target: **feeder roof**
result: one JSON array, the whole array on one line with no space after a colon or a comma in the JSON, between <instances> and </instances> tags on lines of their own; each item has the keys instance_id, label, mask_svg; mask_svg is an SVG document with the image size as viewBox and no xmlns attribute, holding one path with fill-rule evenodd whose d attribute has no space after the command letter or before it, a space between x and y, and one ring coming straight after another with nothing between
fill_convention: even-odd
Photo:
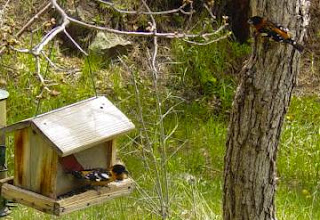
<instances>
[{"instance_id":1,"label":"feeder roof","mask_svg":"<svg viewBox=\"0 0 320 220\"><path fill-rule=\"evenodd\" d=\"M5 131L12 131L30 126L39 133L43 135L47 141L53 144L59 155L63 157L89 148L95 145L112 139L131 130L135 127L133 123L116 107L105 97L95 97L43 114L17 123L4 128Z\"/></svg>"}]
</instances>

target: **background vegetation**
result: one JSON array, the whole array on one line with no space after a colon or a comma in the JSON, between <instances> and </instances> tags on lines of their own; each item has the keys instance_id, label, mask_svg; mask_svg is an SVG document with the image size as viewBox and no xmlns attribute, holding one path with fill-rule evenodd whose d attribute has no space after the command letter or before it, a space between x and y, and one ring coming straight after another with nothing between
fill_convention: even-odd
<instances>
[{"instance_id":1,"label":"background vegetation","mask_svg":"<svg viewBox=\"0 0 320 220\"><path fill-rule=\"evenodd\" d=\"M45 60L41 61L45 77L55 84L50 91L38 97L42 89L35 74L35 65L34 58L27 54L11 52L2 56L0 62L0 86L11 94L8 100L8 125L95 95L92 79L92 72L99 96L104 95L122 110L135 123L137 130L118 141L119 157L126 163L131 176L137 181L137 188L131 196L119 198L102 205L91 207L86 210L75 212L60 219L160 219L160 202L156 187L157 183L169 183L167 191L170 219L221 219L223 171L223 163L228 117L237 83L237 75L243 62L250 53L250 44L239 45L231 38L206 46L194 46L178 40L172 41L160 41L160 67L159 90L154 89L154 81L150 72L147 53L150 43L149 39L129 39L134 42L132 50L126 55L113 59L109 59L91 55L88 60L78 56L66 56L57 44L52 45L51 60L74 71L69 72L65 71L58 72L48 66ZM320 100L317 94L313 94L310 84L320 77L315 69L320 65L316 53L309 49L304 55L302 66L302 80L291 103L282 134L278 159L278 169L279 183L276 201L278 219L320 219L319 183L320 169ZM20 205L6 219L49 219L56 218ZM7 137L8 148L8 159L9 175L13 173L13 157L12 136ZM156 107L160 96L161 110L166 115L159 120L159 113ZM28 45L30 38L22 39L21 44ZM163 162L162 148L166 150L166 158ZM159 181L155 172L158 168L161 172ZM39 39L42 33L38 33L34 38ZM165 141L160 135L165 134ZM320 35L316 28L315 34Z\"/></svg>"}]
</instances>

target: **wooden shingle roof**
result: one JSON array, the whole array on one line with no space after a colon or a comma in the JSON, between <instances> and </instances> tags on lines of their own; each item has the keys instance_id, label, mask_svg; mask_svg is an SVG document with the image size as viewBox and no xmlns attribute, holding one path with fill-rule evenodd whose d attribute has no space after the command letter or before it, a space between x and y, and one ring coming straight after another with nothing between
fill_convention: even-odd
<instances>
[{"instance_id":1,"label":"wooden shingle roof","mask_svg":"<svg viewBox=\"0 0 320 220\"><path fill-rule=\"evenodd\" d=\"M105 97L95 97L43 114L36 117L25 120L9 126L3 130L7 131L11 131L29 126L44 136L46 140L53 144L54 148L58 151L59 155L63 157L89 148L97 144L110 140L135 128L134 124L116 107Z\"/></svg>"}]
</instances>

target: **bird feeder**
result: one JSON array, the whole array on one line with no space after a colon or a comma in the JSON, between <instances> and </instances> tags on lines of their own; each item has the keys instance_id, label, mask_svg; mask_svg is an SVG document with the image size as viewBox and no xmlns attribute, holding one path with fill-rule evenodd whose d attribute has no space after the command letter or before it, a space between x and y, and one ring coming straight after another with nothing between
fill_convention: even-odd
<instances>
[{"instance_id":1,"label":"bird feeder","mask_svg":"<svg viewBox=\"0 0 320 220\"><path fill-rule=\"evenodd\" d=\"M116 157L115 139L120 136L134 129L134 124L105 97L95 97L28 119L6 127L1 130L14 133L14 177L2 182L1 194L4 198L30 206L44 212L53 214L60 215L101 203L112 198L128 194L134 189L134 181L130 178L120 181L111 182L105 187L96 187L83 190L85 184L68 173L71 169L80 169L109 168L116 163Z\"/></svg>"}]
</instances>

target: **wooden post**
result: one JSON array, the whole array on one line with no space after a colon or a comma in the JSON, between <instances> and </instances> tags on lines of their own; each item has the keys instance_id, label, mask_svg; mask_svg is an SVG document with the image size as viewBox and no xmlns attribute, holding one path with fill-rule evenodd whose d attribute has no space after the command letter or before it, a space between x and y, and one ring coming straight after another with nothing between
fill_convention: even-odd
<instances>
[{"instance_id":1,"label":"wooden post","mask_svg":"<svg viewBox=\"0 0 320 220\"><path fill-rule=\"evenodd\" d=\"M5 137L5 133L1 132L0 135L0 179L3 179L7 177L6 159L5 154L6 156ZM6 126L6 99L8 98L9 94L7 91L3 90L0 89L0 128ZM0 195L0 217L2 217L7 215L11 212L10 211L6 205L6 200L2 197Z\"/></svg>"}]
</instances>

